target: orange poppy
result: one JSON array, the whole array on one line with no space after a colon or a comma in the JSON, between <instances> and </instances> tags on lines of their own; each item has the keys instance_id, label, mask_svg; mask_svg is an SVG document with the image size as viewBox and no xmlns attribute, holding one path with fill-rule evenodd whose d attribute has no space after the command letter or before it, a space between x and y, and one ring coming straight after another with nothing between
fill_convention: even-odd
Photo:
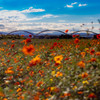
<instances>
[{"instance_id":1,"label":"orange poppy","mask_svg":"<svg viewBox=\"0 0 100 100\"><path fill-rule=\"evenodd\" d=\"M84 59L85 55L85 52L81 52L81 55Z\"/></svg>"},{"instance_id":2,"label":"orange poppy","mask_svg":"<svg viewBox=\"0 0 100 100\"><path fill-rule=\"evenodd\" d=\"M28 45L30 46L24 46L22 50L22 52L26 55L33 55L33 53L35 50L33 45Z\"/></svg>"},{"instance_id":3,"label":"orange poppy","mask_svg":"<svg viewBox=\"0 0 100 100\"><path fill-rule=\"evenodd\" d=\"M60 64L63 58L63 56L61 55L57 56L56 57L55 55L54 60L57 64Z\"/></svg>"},{"instance_id":4,"label":"orange poppy","mask_svg":"<svg viewBox=\"0 0 100 100\"><path fill-rule=\"evenodd\" d=\"M69 29L65 30L65 34L66 33L70 30L67 30Z\"/></svg>"},{"instance_id":5,"label":"orange poppy","mask_svg":"<svg viewBox=\"0 0 100 100\"><path fill-rule=\"evenodd\" d=\"M4 72L7 74L14 74L14 71L10 70L12 69L8 69Z\"/></svg>"},{"instance_id":6,"label":"orange poppy","mask_svg":"<svg viewBox=\"0 0 100 100\"><path fill-rule=\"evenodd\" d=\"M63 73L61 72L57 72L56 77L63 76Z\"/></svg>"},{"instance_id":7,"label":"orange poppy","mask_svg":"<svg viewBox=\"0 0 100 100\"><path fill-rule=\"evenodd\" d=\"M88 73L84 72L86 73L82 73L81 77L82 75L82 78L84 78L88 77Z\"/></svg>"},{"instance_id":8,"label":"orange poppy","mask_svg":"<svg viewBox=\"0 0 100 100\"><path fill-rule=\"evenodd\" d=\"M39 86L43 84L43 83L44 82L40 81L36 84L37 87L41 87Z\"/></svg>"},{"instance_id":9,"label":"orange poppy","mask_svg":"<svg viewBox=\"0 0 100 100\"><path fill-rule=\"evenodd\" d=\"M84 68L85 67L85 63L82 61L81 61L76 64L79 66L81 67L79 68Z\"/></svg>"},{"instance_id":10,"label":"orange poppy","mask_svg":"<svg viewBox=\"0 0 100 100\"><path fill-rule=\"evenodd\" d=\"M37 94L35 97L34 95L34 100L39 100L39 96Z\"/></svg>"},{"instance_id":11,"label":"orange poppy","mask_svg":"<svg viewBox=\"0 0 100 100\"><path fill-rule=\"evenodd\" d=\"M100 52L96 52L96 55L99 56L100 56Z\"/></svg>"},{"instance_id":12,"label":"orange poppy","mask_svg":"<svg viewBox=\"0 0 100 100\"><path fill-rule=\"evenodd\" d=\"M18 92L22 90L21 88L18 88L17 91Z\"/></svg>"},{"instance_id":13,"label":"orange poppy","mask_svg":"<svg viewBox=\"0 0 100 100\"><path fill-rule=\"evenodd\" d=\"M29 65L32 66L37 64L41 62L41 60L40 55L38 55L30 61Z\"/></svg>"},{"instance_id":14,"label":"orange poppy","mask_svg":"<svg viewBox=\"0 0 100 100\"><path fill-rule=\"evenodd\" d=\"M80 91L76 93L80 94L84 94L83 93L82 91Z\"/></svg>"},{"instance_id":15,"label":"orange poppy","mask_svg":"<svg viewBox=\"0 0 100 100\"><path fill-rule=\"evenodd\" d=\"M92 59L89 61L94 62L96 61L96 58L90 58Z\"/></svg>"}]
</instances>

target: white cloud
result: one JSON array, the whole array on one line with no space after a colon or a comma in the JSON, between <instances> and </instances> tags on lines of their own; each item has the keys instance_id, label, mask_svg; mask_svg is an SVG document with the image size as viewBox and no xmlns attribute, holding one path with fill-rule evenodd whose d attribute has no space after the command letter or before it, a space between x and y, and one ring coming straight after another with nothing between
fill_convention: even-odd
<instances>
[{"instance_id":1,"label":"white cloud","mask_svg":"<svg viewBox=\"0 0 100 100\"><path fill-rule=\"evenodd\" d=\"M6 27L0 26L0 31L10 31L20 29L24 30L25 29L30 29L34 28L39 29L37 28L41 29L39 28L43 29L41 24L41 28L40 25L36 26L35 27L33 22L30 26L30 21L34 21L41 20L47 18L55 18L59 16L57 16L52 14L48 14L36 17L30 18L29 19L26 15L25 17L25 14L20 11L14 10L1 10L0 13L0 22L1 26L2 24ZM50 26L44 26L48 28Z\"/></svg>"},{"instance_id":2,"label":"white cloud","mask_svg":"<svg viewBox=\"0 0 100 100\"><path fill-rule=\"evenodd\" d=\"M47 18L55 18L59 16L57 16L52 14L48 14L36 17L30 18L29 19L26 15L25 17L25 14L20 11L14 10L0 10L0 24L5 26L1 26L0 32L1 31L7 31L22 30L34 30L39 32L40 31L45 29L60 30L65 31L63 30L69 29L71 33L72 32L74 27L75 30L85 29L89 28L91 31L91 23L86 24L84 27L80 27L81 23L65 23L64 20L63 19L61 20L59 19L57 23L50 22L52 23L37 22L37 20L41 20ZM96 32L98 32L99 27L97 23L92 24L95 26L96 26L93 31ZM63 21L64 23L62 23ZM32 22L33 21L35 22Z\"/></svg>"},{"instance_id":3,"label":"white cloud","mask_svg":"<svg viewBox=\"0 0 100 100\"><path fill-rule=\"evenodd\" d=\"M72 3L70 4L73 5L77 4L77 2L76 2Z\"/></svg>"},{"instance_id":4,"label":"white cloud","mask_svg":"<svg viewBox=\"0 0 100 100\"><path fill-rule=\"evenodd\" d=\"M36 9L32 7L29 7L31 8L21 11L21 12L25 13L38 12L44 12L46 10L44 9Z\"/></svg>"},{"instance_id":5,"label":"white cloud","mask_svg":"<svg viewBox=\"0 0 100 100\"><path fill-rule=\"evenodd\" d=\"M74 7L71 5L66 5L66 7L70 8Z\"/></svg>"},{"instance_id":6,"label":"white cloud","mask_svg":"<svg viewBox=\"0 0 100 100\"><path fill-rule=\"evenodd\" d=\"M91 26L92 28L91 23L87 23L82 27L81 28L82 23L61 23L63 22L56 23L50 22L52 23L42 22L19 22L15 23L14 22L10 23L0 23L2 24L6 27L1 29L0 30L1 31L9 31L9 32L17 30L30 30L35 33L39 32L40 31L48 29L55 30L59 30L66 31L64 30L69 29L69 33L74 31L81 30L86 30L87 29L92 30L91 28ZM99 32L98 28L99 30L99 24L98 23L94 23L94 27L95 27L93 30L95 32Z\"/></svg>"},{"instance_id":7,"label":"white cloud","mask_svg":"<svg viewBox=\"0 0 100 100\"><path fill-rule=\"evenodd\" d=\"M1 21L4 22L13 22L26 21L32 21L33 19L33 21L37 20L41 20L45 18L53 18L58 17L58 16L50 14L48 14L36 17L30 18L26 17L25 14L20 11L14 10L1 10L0 13L0 23Z\"/></svg>"},{"instance_id":8,"label":"white cloud","mask_svg":"<svg viewBox=\"0 0 100 100\"><path fill-rule=\"evenodd\" d=\"M11 21L20 21L27 18L26 17L26 16L19 11L15 10L10 10L12 11L6 10L1 10L0 13L0 19L4 20L2 21L8 21L6 20Z\"/></svg>"},{"instance_id":9,"label":"white cloud","mask_svg":"<svg viewBox=\"0 0 100 100\"><path fill-rule=\"evenodd\" d=\"M74 7L75 4L76 6L77 2L73 2L75 3L71 3L70 5L63 6L66 7L70 8ZM87 6L87 4L78 4L78 7Z\"/></svg>"},{"instance_id":10,"label":"white cloud","mask_svg":"<svg viewBox=\"0 0 100 100\"><path fill-rule=\"evenodd\" d=\"M78 6L80 7L85 6L87 6L87 4L79 4Z\"/></svg>"},{"instance_id":11,"label":"white cloud","mask_svg":"<svg viewBox=\"0 0 100 100\"><path fill-rule=\"evenodd\" d=\"M0 23L1 21L4 22L12 22L17 21L15 22L22 21L35 20L40 20L44 18L56 17L53 15L49 14L38 17L28 18L24 13L28 12L26 13L33 12L41 12L46 10L42 9L33 9L33 7L30 7L29 9L21 11L15 10L0 10Z\"/></svg>"},{"instance_id":12,"label":"white cloud","mask_svg":"<svg viewBox=\"0 0 100 100\"><path fill-rule=\"evenodd\" d=\"M73 6L73 5L77 4L77 2L73 2L75 3L71 3L70 5L63 6L65 7L72 8Z\"/></svg>"}]
</instances>

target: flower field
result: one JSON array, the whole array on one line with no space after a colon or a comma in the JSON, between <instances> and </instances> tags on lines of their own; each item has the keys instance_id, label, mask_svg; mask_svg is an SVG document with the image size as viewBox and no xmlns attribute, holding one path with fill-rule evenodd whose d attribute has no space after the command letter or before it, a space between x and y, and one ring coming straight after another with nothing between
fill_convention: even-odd
<instances>
[{"instance_id":1,"label":"flower field","mask_svg":"<svg viewBox=\"0 0 100 100\"><path fill-rule=\"evenodd\" d=\"M8 39L5 41L4 39L0 40L0 100L100 100L100 39L80 39L76 38L72 39L31 39L31 37L27 38L29 39L22 40L24 39L14 40Z\"/></svg>"}]
</instances>

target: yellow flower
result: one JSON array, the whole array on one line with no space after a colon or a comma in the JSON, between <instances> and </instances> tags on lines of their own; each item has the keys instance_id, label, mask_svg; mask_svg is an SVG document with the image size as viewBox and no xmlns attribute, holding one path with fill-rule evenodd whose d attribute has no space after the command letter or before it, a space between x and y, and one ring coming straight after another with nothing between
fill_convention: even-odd
<instances>
[{"instance_id":1,"label":"yellow flower","mask_svg":"<svg viewBox=\"0 0 100 100\"><path fill-rule=\"evenodd\" d=\"M89 48L85 48L85 51L88 52L89 52Z\"/></svg>"},{"instance_id":2,"label":"yellow flower","mask_svg":"<svg viewBox=\"0 0 100 100\"><path fill-rule=\"evenodd\" d=\"M90 83L86 80L86 81L81 82L84 84L88 84Z\"/></svg>"},{"instance_id":3,"label":"yellow flower","mask_svg":"<svg viewBox=\"0 0 100 100\"><path fill-rule=\"evenodd\" d=\"M51 74L53 77L55 75L55 71L52 71Z\"/></svg>"},{"instance_id":4,"label":"yellow flower","mask_svg":"<svg viewBox=\"0 0 100 100\"><path fill-rule=\"evenodd\" d=\"M52 92L55 88L56 87L51 87L50 89Z\"/></svg>"},{"instance_id":5,"label":"yellow flower","mask_svg":"<svg viewBox=\"0 0 100 100\"><path fill-rule=\"evenodd\" d=\"M50 79L51 83L53 80L54 79Z\"/></svg>"},{"instance_id":6,"label":"yellow flower","mask_svg":"<svg viewBox=\"0 0 100 100\"><path fill-rule=\"evenodd\" d=\"M63 58L63 56L61 55L57 56L55 56L54 59L55 62L59 64L60 64Z\"/></svg>"},{"instance_id":7,"label":"yellow flower","mask_svg":"<svg viewBox=\"0 0 100 100\"><path fill-rule=\"evenodd\" d=\"M72 88L73 90L77 89L77 86L75 86Z\"/></svg>"}]
</instances>

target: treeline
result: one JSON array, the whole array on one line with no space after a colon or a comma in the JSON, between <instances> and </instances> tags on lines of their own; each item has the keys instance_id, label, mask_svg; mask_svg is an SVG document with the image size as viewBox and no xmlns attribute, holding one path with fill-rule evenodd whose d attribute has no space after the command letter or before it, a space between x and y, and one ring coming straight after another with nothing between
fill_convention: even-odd
<instances>
[{"instance_id":1,"label":"treeline","mask_svg":"<svg viewBox=\"0 0 100 100\"><path fill-rule=\"evenodd\" d=\"M27 37L23 37L19 35L0 35L0 39L22 39Z\"/></svg>"},{"instance_id":2,"label":"treeline","mask_svg":"<svg viewBox=\"0 0 100 100\"><path fill-rule=\"evenodd\" d=\"M56 38L63 39L72 39L74 37L71 35L65 34L67 35L58 35L60 36L56 35L55 36L53 35L54 36L50 35L46 35L42 36L43 35L39 36L35 36L32 38L37 39L58 39ZM7 35L1 34L0 37L0 39L24 39L28 38L28 36L18 35ZM88 37L79 37L77 38L84 39L88 39ZM94 35L93 39L97 39L97 37L98 36Z\"/></svg>"}]
</instances>

